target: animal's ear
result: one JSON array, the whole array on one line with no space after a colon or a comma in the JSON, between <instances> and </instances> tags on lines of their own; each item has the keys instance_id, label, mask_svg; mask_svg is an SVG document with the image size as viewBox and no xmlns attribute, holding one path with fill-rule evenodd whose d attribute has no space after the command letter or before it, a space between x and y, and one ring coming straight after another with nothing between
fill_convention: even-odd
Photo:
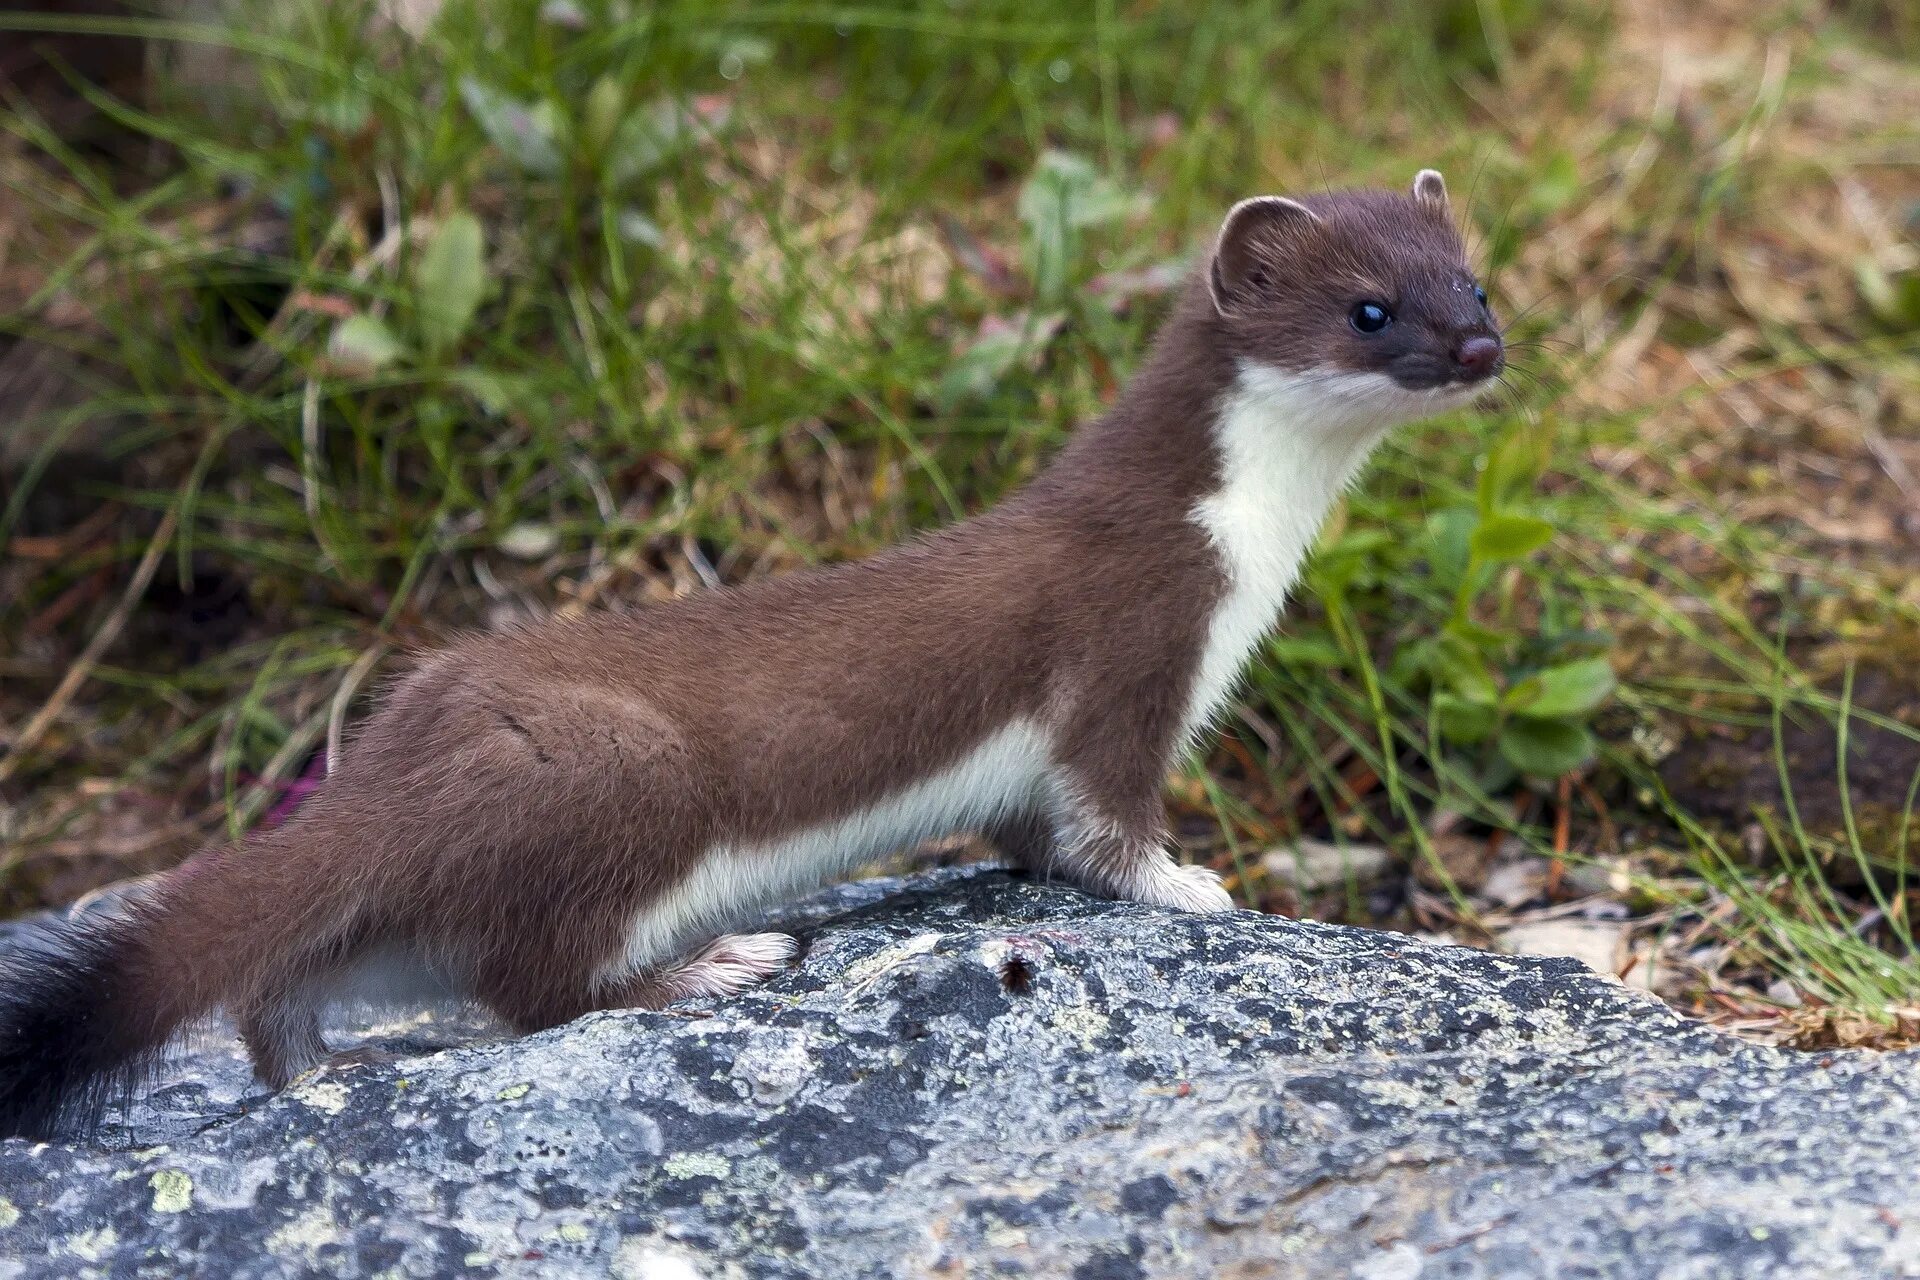
<instances>
[{"instance_id":1,"label":"animal's ear","mask_svg":"<svg viewBox=\"0 0 1920 1280\"><path fill-rule=\"evenodd\" d=\"M1416 200L1435 205L1443 209L1448 207L1448 195L1443 176L1435 169L1422 169L1416 174L1412 184L1411 193Z\"/></svg>"},{"instance_id":2,"label":"animal's ear","mask_svg":"<svg viewBox=\"0 0 1920 1280\"><path fill-rule=\"evenodd\" d=\"M1281 196L1262 196L1244 200L1233 206L1223 222L1209 266L1209 286L1216 310L1223 314L1259 294L1273 283L1271 276L1277 260L1275 250L1302 227L1320 221L1319 215L1298 201Z\"/></svg>"}]
</instances>

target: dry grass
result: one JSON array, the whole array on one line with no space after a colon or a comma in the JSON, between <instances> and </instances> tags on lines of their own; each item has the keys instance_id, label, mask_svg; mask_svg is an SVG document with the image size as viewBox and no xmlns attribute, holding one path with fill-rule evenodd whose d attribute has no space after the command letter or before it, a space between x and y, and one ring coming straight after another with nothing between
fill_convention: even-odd
<instances>
[{"instance_id":1,"label":"dry grass","mask_svg":"<svg viewBox=\"0 0 1920 1280\"><path fill-rule=\"evenodd\" d=\"M265 83L257 120L157 101L158 116L43 128L44 111L16 99L0 140L0 376L0 480L17 499L0 532L0 903L62 902L111 877L154 869L272 809L395 651L465 625L683 592L871 548L995 498L1110 394L1150 332L1170 270L1236 193L1403 178L1437 162L1466 197L1524 368L1498 412L1424 431L1391 453L1330 535L1305 603L1219 751L1169 785L1189 853L1216 861L1250 904L1495 942L1522 925L1571 921L1615 929L1618 967L1688 1010L1796 1044L1902 1040L1919 990L1904 856L1920 732L1920 62L1896 8L1814 22L1804 4L1617 4L1549 18L1522 4L1347 9L1206 5L1183 17L1113 5L1082 21L986 5L973 28L916 5L835 36L823 10L669 6L655 31L561 30L527 5L492 5L521 66L459 5L414 38L340 11L301 34L303 54L242 59ZM1490 577L1471 614L1521 652L1583 629L1603 629L1624 690L1597 721L1607 749L1564 781L1501 778L1434 730L1429 687L1394 663L1446 622L1423 527L1467 496L1491 442L1520 420L1553 430L1553 464L1527 502L1559 530L1548 552ZM464 75L584 117L594 84L678 97L715 127L636 188L612 193L587 170L517 175L458 102ZM1090 230L1053 328L984 395L947 405L942 379L977 341L1057 306L1036 294L1016 208L1020 183L1046 146L1078 151L1142 201L1140 211ZM486 225L490 299L455 354L356 373L329 363L327 341L346 315L409 324L411 270L443 218L464 206ZM1300 835L1385 844L1408 875L1299 896L1262 869L1261 852ZM1832 746L1848 724L1863 747L1843 793ZM357 123L320 127L296 113L302 93ZM343 85L366 70L392 89L359 103ZM51 471L33 472L52 430L74 433Z\"/></svg>"}]
</instances>

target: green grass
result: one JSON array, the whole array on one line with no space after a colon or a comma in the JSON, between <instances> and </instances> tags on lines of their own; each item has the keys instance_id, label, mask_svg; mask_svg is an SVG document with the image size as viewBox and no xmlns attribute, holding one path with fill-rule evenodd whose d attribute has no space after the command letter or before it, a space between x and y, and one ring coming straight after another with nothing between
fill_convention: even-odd
<instances>
[{"instance_id":1,"label":"green grass","mask_svg":"<svg viewBox=\"0 0 1920 1280\"><path fill-rule=\"evenodd\" d=\"M0 342L55 352L66 395L10 425L0 539L53 535L105 502L121 513L70 554L12 561L0 733L17 740L103 626L138 561L157 558L153 586L40 734L5 756L0 901L61 897L57 869L131 796L189 828L243 830L370 690L391 651L504 615L653 597L870 549L986 505L1031 473L1136 363L1164 301L1090 286L1179 262L1245 193L1408 179L1423 164L1445 168L1516 339L1517 371L1498 407L1416 430L1390 448L1331 529L1288 630L1251 682L1246 721L1177 794L1221 821L1221 854L1257 898L1251 851L1330 816L1419 860L1441 811L1551 849L1563 766L1616 813L1578 805L1569 858L1629 852L1651 914L1710 921L1745 969L1868 1013L1920 1000L1903 834L1811 833L1780 813L1763 858L1669 800L1645 743L1726 723L1858 719L1829 676L1867 651L1920 653L1920 603L1896 554L1830 555L1796 529L1742 515L1807 404L1855 404L1864 423L1920 398L1910 255L1797 244L1812 318L1750 283L1749 256L1781 240L1781 213L1861 175L1883 204L1915 190L1914 128L1836 135L1813 108L1836 92L1835 50L1911 77L1911 31L1870 5L1842 35L1811 33L1782 8L1753 18L1793 58L1693 87L1683 108L1630 89L1631 45L1608 8L1499 1L1138 4L533 3L452 3L416 40L352 4L259 5L231 26L91 18L86 30L153 36L163 72L139 104L76 82L95 110L77 133L17 96L0 108L1 170L18 219ZM1619 693L1542 731L1525 709L1532 678L1598 654L1621 674ZM209 579L242 584L244 623L207 653L184 646L156 596L193 601ZM1466 559L1469 532L1498 520L1552 539ZM1488 489L1524 427L1547 453ZM6 15L0 31L75 31L81 19ZM218 58L212 84L170 71L193 49ZM1858 861L1865 880L1843 892L1830 884L1835 857ZM1759 418L1748 436L1725 428L1730 405ZM157 844L119 869L175 856Z\"/></svg>"}]
</instances>

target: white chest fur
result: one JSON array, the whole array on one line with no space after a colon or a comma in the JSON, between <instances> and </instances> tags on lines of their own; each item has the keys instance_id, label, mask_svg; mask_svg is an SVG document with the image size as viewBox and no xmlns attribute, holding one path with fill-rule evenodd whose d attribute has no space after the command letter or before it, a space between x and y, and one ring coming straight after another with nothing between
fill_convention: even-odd
<instances>
[{"instance_id":1,"label":"white chest fur","mask_svg":"<svg viewBox=\"0 0 1920 1280\"><path fill-rule=\"evenodd\" d=\"M1350 483L1377 442L1396 424L1445 409L1463 398L1458 391L1410 392L1383 375L1359 373L1292 373L1248 363L1219 407L1214 434L1221 461L1221 487L1197 503L1192 515L1220 554L1230 587L1211 618L1199 670L1189 698L1184 727L1190 736L1203 731L1222 710L1255 646L1276 621L1330 507Z\"/></svg>"}]
</instances>

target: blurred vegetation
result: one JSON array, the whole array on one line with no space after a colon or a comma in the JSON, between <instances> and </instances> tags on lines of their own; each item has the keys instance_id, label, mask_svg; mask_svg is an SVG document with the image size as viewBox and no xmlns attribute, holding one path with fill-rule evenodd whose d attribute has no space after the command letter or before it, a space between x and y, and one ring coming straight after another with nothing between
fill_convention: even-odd
<instances>
[{"instance_id":1,"label":"blurred vegetation","mask_svg":"<svg viewBox=\"0 0 1920 1280\"><path fill-rule=\"evenodd\" d=\"M222 20L0 13L5 39L35 41L53 75L0 105L0 641L0 901L20 909L175 860L208 834L275 819L399 649L507 618L650 600L874 548L994 502L1108 399L1139 357L1183 268L1229 202L1252 191L1404 183L1424 164L1445 170L1513 338L1515 365L1499 402L1399 439L1328 529L1304 593L1223 744L1169 783L1188 855L1220 864L1248 904L1487 939L1521 906L1477 896L1492 849L1550 868L1532 911L1593 891L1630 917L1631 967L1684 1007L1818 1038L1849 1010L1891 1027L1920 996L1907 859L1920 748L1916 406L1920 394L1920 53L1907 5L1544 5L1535 0L1148 4L595 2L314 3L234 4ZM1384 845L1415 872L1387 891L1297 895L1257 855L1300 837ZM74 39L147 38L138 84L98 84L74 68Z\"/></svg>"}]
</instances>

